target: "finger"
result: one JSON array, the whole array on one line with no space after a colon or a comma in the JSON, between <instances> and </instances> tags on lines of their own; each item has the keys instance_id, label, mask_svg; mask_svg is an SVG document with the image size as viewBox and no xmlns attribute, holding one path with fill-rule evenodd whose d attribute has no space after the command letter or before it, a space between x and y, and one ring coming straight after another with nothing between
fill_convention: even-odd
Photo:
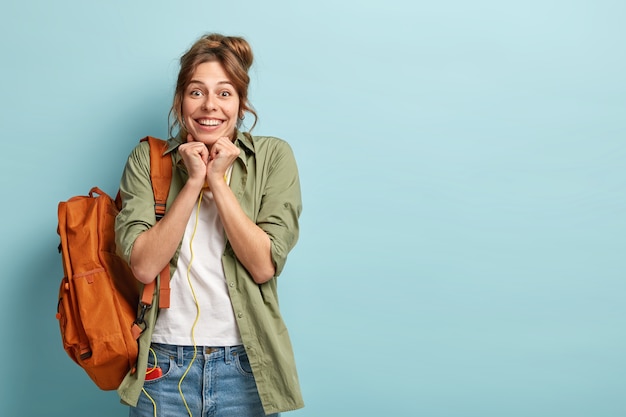
<instances>
[{"instance_id":1,"label":"finger","mask_svg":"<svg viewBox=\"0 0 626 417\"><path fill-rule=\"evenodd\" d=\"M201 161L203 165L206 165L208 158L208 152L203 144L199 143L186 143L179 146L179 151L184 160L187 165L194 164L194 160L199 162Z\"/></svg>"},{"instance_id":2,"label":"finger","mask_svg":"<svg viewBox=\"0 0 626 417\"><path fill-rule=\"evenodd\" d=\"M204 164L208 163L209 157L209 151L205 145L200 143L199 145L201 145L198 150L198 154L203 162Z\"/></svg>"}]
</instances>

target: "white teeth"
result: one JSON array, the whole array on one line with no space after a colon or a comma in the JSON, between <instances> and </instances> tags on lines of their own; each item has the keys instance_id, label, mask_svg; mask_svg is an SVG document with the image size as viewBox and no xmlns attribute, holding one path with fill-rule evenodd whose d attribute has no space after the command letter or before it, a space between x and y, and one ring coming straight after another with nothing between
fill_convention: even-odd
<instances>
[{"instance_id":1,"label":"white teeth","mask_svg":"<svg viewBox=\"0 0 626 417\"><path fill-rule=\"evenodd\" d=\"M216 126L220 124L221 122L221 121L213 119L203 119L198 121L199 123L199 124L207 126Z\"/></svg>"}]
</instances>

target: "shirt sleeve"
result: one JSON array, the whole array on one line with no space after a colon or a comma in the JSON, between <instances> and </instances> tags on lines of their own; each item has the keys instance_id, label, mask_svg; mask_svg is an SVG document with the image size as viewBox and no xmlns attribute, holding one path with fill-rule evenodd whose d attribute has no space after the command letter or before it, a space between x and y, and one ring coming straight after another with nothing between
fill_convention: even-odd
<instances>
[{"instance_id":1,"label":"shirt sleeve","mask_svg":"<svg viewBox=\"0 0 626 417\"><path fill-rule=\"evenodd\" d=\"M286 141L278 140L276 146L270 151L266 182L257 219L257 225L267 233L271 242L271 254L277 276L282 272L288 254L297 242L299 234L299 217L302 210L301 192L298 171L293 151Z\"/></svg>"},{"instance_id":2,"label":"shirt sleeve","mask_svg":"<svg viewBox=\"0 0 626 417\"><path fill-rule=\"evenodd\" d=\"M116 218L115 224L116 246L117 253L130 265L130 257L134 243L137 237L156 223L154 208L155 203L150 178L150 167L149 146L148 142L142 142L133 150L129 156L120 181L120 196L122 200L121 210Z\"/></svg>"}]
</instances>

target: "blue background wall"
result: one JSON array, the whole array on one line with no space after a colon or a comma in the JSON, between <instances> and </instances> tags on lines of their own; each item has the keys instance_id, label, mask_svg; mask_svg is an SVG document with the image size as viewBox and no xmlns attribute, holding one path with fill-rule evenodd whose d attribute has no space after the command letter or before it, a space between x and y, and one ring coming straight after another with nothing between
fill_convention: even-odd
<instances>
[{"instance_id":1,"label":"blue background wall","mask_svg":"<svg viewBox=\"0 0 626 417\"><path fill-rule=\"evenodd\" d=\"M626 57L624 51L626 3L616 0L438 1L293 2L289 1L42 1L3 2L0 18L2 162L0 215L3 274L0 301L2 376L0 383L0 416L126 416L114 393L100 392L62 350L55 314L57 288L62 275L56 231L57 203L97 185L114 194L127 154L142 135L165 136L178 56L202 33L214 31L247 36L256 53L250 96L261 117L255 132L283 137L292 144L300 166L304 196L301 238L280 281L281 305L293 338L307 407L291 416L568 417L614 417L626 415L626 255Z\"/></svg>"}]
</instances>

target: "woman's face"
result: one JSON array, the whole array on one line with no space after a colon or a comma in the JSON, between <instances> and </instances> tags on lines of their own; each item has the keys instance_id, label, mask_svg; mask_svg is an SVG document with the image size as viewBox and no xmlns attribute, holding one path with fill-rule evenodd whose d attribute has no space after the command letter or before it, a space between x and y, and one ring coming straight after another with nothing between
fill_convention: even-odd
<instances>
[{"instance_id":1,"label":"woman's face","mask_svg":"<svg viewBox=\"0 0 626 417\"><path fill-rule=\"evenodd\" d=\"M233 140L239 111L240 99L234 87L219 62L205 62L197 66L184 92L182 106L182 116L187 131L194 138L190 139L204 143L209 147L221 137L226 136Z\"/></svg>"}]
</instances>

